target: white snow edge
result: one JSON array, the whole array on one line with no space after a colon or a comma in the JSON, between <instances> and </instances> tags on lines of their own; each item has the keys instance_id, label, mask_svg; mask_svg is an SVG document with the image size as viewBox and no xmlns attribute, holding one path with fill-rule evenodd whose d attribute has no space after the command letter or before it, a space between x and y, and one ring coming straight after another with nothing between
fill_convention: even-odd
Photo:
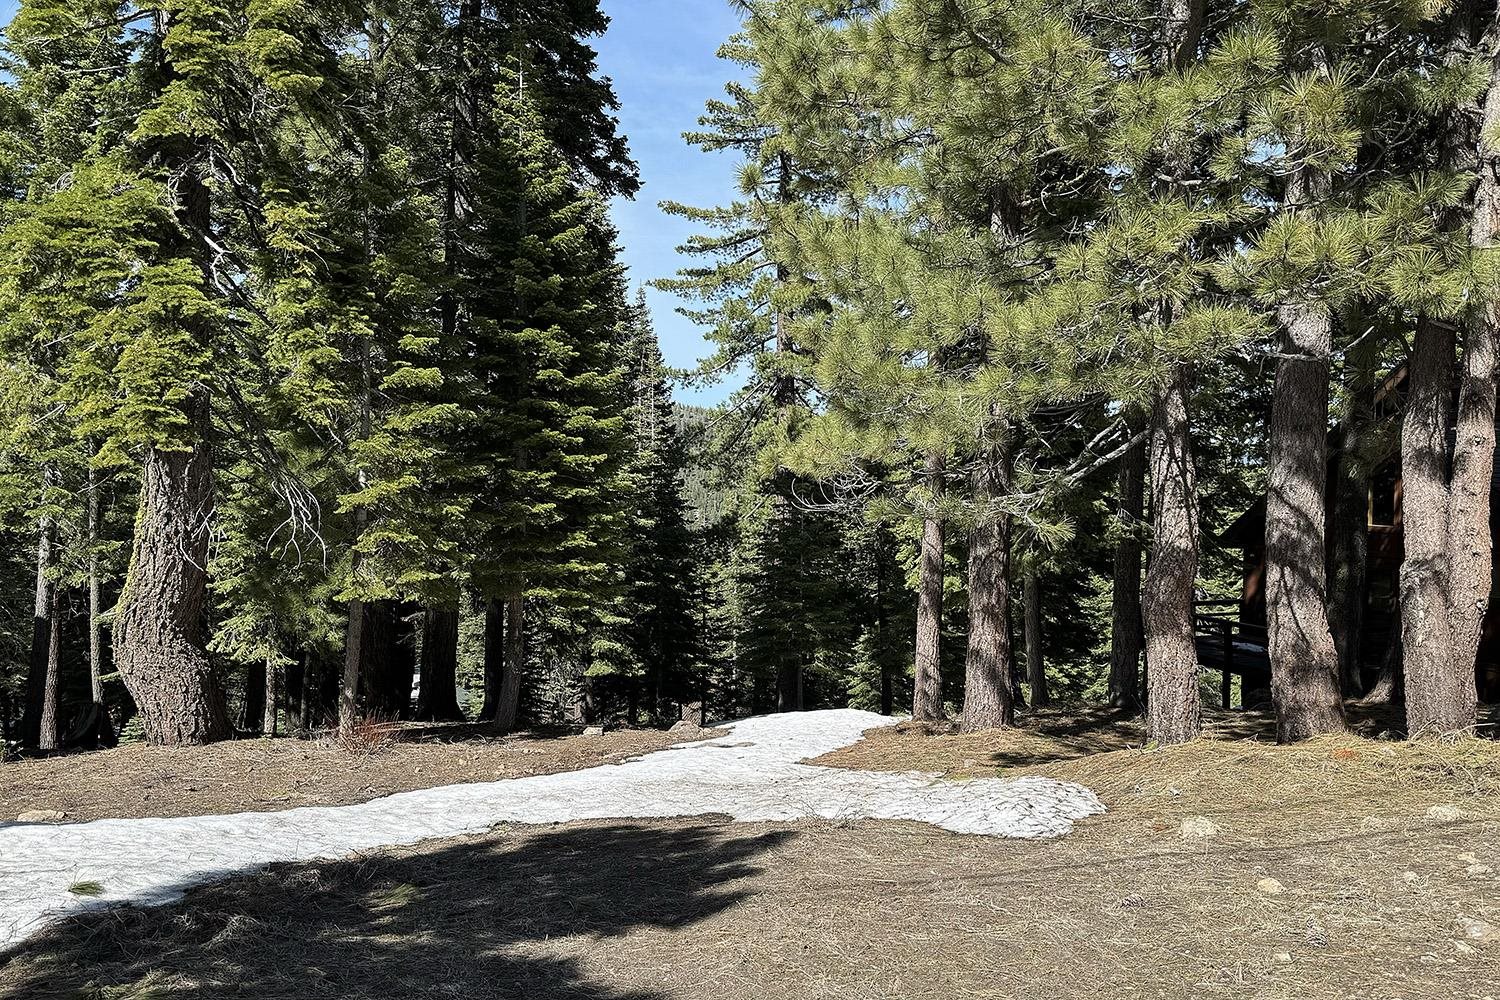
<instances>
[{"instance_id":1,"label":"white snow edge","mask_svg":"<svg viewBox=\"0 0 1500 1000\"><path fill-rule=\"evenodd\" d=\"M549 824L588 820L681 817L725 813L740 822L869 819L921 821L955 833L1017 838L1049 838L1070 833L1075 821L1106 811L1098 796L1080 785L1033 777L952 782L931 774L849 771L799 763L856 743L869 730L893 724L890 718L852 710L766 716L727 725L729 736L674 747L615 765L558 774L410 791L355 805L191 818L110 820L63 826L0 825L0 953L67 915L85 908L125 902L151 906L178 900L187 888L276 863L339 859L358 852L482 832L500 823ZM100 883L104 895L86 899L68 893L81 880Z\"/></svg>"}]
</instances>

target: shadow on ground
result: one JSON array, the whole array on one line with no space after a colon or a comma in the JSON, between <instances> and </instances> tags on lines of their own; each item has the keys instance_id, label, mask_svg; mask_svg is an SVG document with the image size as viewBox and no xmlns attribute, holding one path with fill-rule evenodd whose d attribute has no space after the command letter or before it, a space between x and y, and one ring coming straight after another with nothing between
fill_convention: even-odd
<instances>
[{"instance_id":1,"label":"shadow on ground","mask_svg":"<svg viewBox=\"0 0 1500 1000\"><path fill-rule=\"evenodd\" d=\"M85 914L50 929L0 961L0 997L136 1000L217 1000L240 997L274 1000L461 997L482 998L653 1000L666 994L644 985L592 982L571 957L547 953L547 943L561 939L619 940L635 930L683 928L735 907L752 895L750 880L761 872L754 859L792 837L786 830L735 836L727 825L699 821L667 826L608 825L513 833L445 845L430 853L388 853L331 864L278 866L254 876L194 890L179 904L161 908L122 907Z\"/></svg>"}]
</instances>

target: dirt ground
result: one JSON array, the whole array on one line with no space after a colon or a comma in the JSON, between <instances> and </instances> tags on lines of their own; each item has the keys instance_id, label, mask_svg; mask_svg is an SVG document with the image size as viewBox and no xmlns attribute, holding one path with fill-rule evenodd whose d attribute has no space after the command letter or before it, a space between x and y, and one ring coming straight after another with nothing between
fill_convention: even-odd
<instances>
[{"instance_id":1,"label":"dirt ground","mask_svg":"<svg viewBox=\"0 0 1500 1000\"><path fill-rule=\"evenodd\" d=\"M933 736L914 727L880 733L828 763L938 770L959 781L1014 768L1081 781L1097 789L1112 810L1058 841L1024 842L950 835L922 825L866 822L737 825L718 819L498 828L487 835L324 864L286 866L191 892L185 902L160 909L121 908L84 915L48 930L0 965L0 997L132 1000L362 1000L466 998L693 1000L1179 998L1279 1000L1496 1000L1500 989L1500 745L1421 747L1348 737L1287 749L1241 740L1162 750L1088 748L1078 741L1130 739L1129 732L1085 733L1059 716L1042 726L997 737Z\"/></svg>"},{"instance_id":2,"label":"dirt ground","mask_svg":"<svg viewBox=\"0 0 1500 1000\"><path fill-rule=\"evenodd\" d=\"M346 805L411 790L571 771L625 760L682 742L714 735L625 730L595 736L486 738L476 727L393 727L365 739L354 751L328 743L287 739L239 741L202 748L172 749L133 745L106 751L0 764L0 822L15 820L23 811L60 812L68 823L107 818L171 817L280 810L305 806Z\"/></svg>"}]
</instances>

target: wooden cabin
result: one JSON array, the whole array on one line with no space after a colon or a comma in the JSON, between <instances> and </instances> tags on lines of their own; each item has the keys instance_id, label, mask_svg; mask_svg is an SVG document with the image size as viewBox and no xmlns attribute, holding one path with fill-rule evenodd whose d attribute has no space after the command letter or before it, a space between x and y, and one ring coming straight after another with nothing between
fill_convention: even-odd
<instances>
[{"instance_id":1,"label":"wooden cabin","mask_svg":"<svg viewBox=\"0 0 1500 1000\"><path fill-rule=\"evenodd\" d=\"M1199 608L1197 629L1200 661L1207 670L1223 672L1226 708L1232 676L1242 676L1247 706L1269 699L1270 665L1266 650L1265 559L1265 504L1264 499L1242 515L1216 539L1225 548L1243 552L1243 591L1238 602L1209 602ZM1399 453L1379 466L1372 477L1368 506L1368 557L1360 660L1367 684L1378 675L1383 662L1399 637L1399 582L1404 553L1402 518L1403 488ZM1481 702L1500 702L1500 602L1491 602L1476 666ZM1398 419L1405 382L1404 370L1390 377L1376 400L1389 419ZM1491 488L1491 534L1500 557L1500 463L1497 459L1497 477ZM1329 483L1336 482L1342 455L1336 448L1330 462Z\"/></svg>"}]
</instances>

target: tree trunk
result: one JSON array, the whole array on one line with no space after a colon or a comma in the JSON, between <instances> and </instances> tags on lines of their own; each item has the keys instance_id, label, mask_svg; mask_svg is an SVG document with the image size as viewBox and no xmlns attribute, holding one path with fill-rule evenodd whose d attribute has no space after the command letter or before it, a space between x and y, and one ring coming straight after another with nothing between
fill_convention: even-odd
<instances>
[{"instance_id":1,"label":"tree trunk","mask_svg":"<svg viewBox=\"0 0 1500 1000\"><path fill-rule=\"evenodd\" d=\"M59 692L63 622L63 589L55 584L51 589L50 598L49 631L42 705L40 720L38 748L43 751L54 751L61 748L59 713Z\"/></svg>"},{"instance_id":2,"label":"tree trunk","mask_svg":"<svg viewBox=\"0 0 1500 1000\"><path fill-rule=\"evenodd\" d=\"M460 614L456 607L427 607L424 612L422 652L416 719L423 721L460 721L464 718L457 698L457 670Z\"/></svg>"},{"instance_id":3,"label":"tree trunk","mask_svg":"<svg viewBox=\"0 0 1500 1000\"><path fill-rule=\"evenodd\" d=\"M969 540L969 631L966 664L966 684L961 726L964 732L976 732L1013 726L1015 719L1015 703L1011 692L1012 656L1009 614L1009 574L1011 517L997 507L1010 491L1012 475L1007 428L1001 427L982 445L980 459L972 477L976 521Z\"/></svg>"},{"instance_id":4,"label":"tree trunk","mask_svg":"<svg viewBox=\"0 0 1500 1000\"><path fill-rule=\"evenodd\" d=\"M366 633L365 620L366 614L364 601L356 599L348 602L348 613L344 663L340 688L339 711L339 731L346 737L350 736L360 718L359 705L359 696L361 688L361 673Z\"/></svg>"},{"instance_id":5,"label":"tree trunk","mask_svg":"<svg viewBox=\"0 0 1500 1000\"><path fill-rule=\"evenodd\" d=\"M780 665L777 674L777 707L779 712L804 712L804 667L801 662Z\"/></svg>"},{"instance_id":6,"label":"tree trunk","mask_svg":"<svg viewBox=\"0 0 1500 1000\"><path fill-rule=\"evenodd\" d=\"M885 532L878 529L875 544L876 589L875 594L875 635L874 652L879 668L880 715L888 717L894 714L894 682L891 659L887 646L888 642L886 604L886 569Z\"/></svg>"},{"instance_id":7,"label":"tree trunk","mask_svg":"<svg viewBox=\"0 0 1500 1000\"><path fill-rule=\"evenodd\" d=\"M505 600L504 658L502 679L494 724L497 731L504 733L512 731L518 721L521 688L525 661L525 603L523 593L515 592Z\"/></svg>"},{"instance_id":8,"label":"tree trunk","mask_svg":"<svg viewBox=\"0 0 1500 1000\"><path fill-rule=\"evenodd\" d=\"M45 704L54 603L53 596L56 586L50 578L52 563L52 521L45 516L39 523L36 557L33 628L21 727L21 743L28 748L39 748L42 737L42 719Z\"/></svg>"},{"instance_id":9,"label":"tree trunk","mask_svg":"<svg viewBox=\"0 0 1500 1000\"><path fill-rule=\"evenodd\" d=\"M1332 327L1326 307L1316 303L1287 303L1279 311L1284 335L1273 400L1266 524L1266 613L1279 742L1288 743L1346 730L1338 654L1328 619L1326 499L1328 457L1327 436Z\"/></svg>"},{"instance_id":10,"label":"tree trunk","mask_svg":"<svg viewBox=\"0 0 1500 1000\"><path fill-rule=\"evenodd\" d=\"M102 629L100 624L101 608L101 579L99 546L101 542L102 524L99 486L94 469L91 464L88 471L88 499L87 506L88 528L88 650L92 701L97 707L103 724L113 728L104 704Z\"/></svg>"},{"instance_id":11,"label":"tree trunk","mask_svg":"<svg viewBox=\"0 0 1500 1000\"><path fill-rule=\"evenodd\" d=\"M1046 673L1043 646L1043 627L1040 579L1035 569L1026 572L1023 583L1025 611L1024 625L1027 671L1031 695L1030 701L1033 708L1050 707L1051 699Z\"/></svg>"},{"instance_id":12,"label":"tree trunk","mask_svg":"<svg viewBox=\"0 0 1500 1000\"><path fill-rule=\"evenodd\" d=\"M222 689L209 659L205 643L206 571L212 504L212 452L209 443L209 401L200 395L186 407L189 425L183 437L188 443L178 450L151 449L146 456L132 558L116 616L113 645L116 664L139 710L149 744L170 746L202 745L234 736Z\"/></svg>"},{"instance_id":13,"label":"tree trunk","mask_svg":"<svg viewBox=\"0 0 1500 1000\"><path fill-rule=\"evenodd\" d=\"M365 609L365 625L367 633L362 645L363 662L360 669L363 677L367 712L372 716L385 720L409 719L412 711L412 689L416 671L414 636L408 620L410 607L392 599L369 603Z\"/></svg>"},{"instance_id":14,"label":"tree trunk","mask_svg":"<svg viewBox=\"0 0 1500 1000\"><path fill-rule=\"evenodd\" d=\"M500 600L491 598L485 600L484 681L484 698L479 720L486 722L494 722L500 701L501 686L504 673L504 604Z\"/></svg>"},{"instance_id":15,"label":"tree trunk","mask_svg":"<svg viewBox=\"0 0 1500 1000\"><path fill-rule=\"evenodd\" d=\"M1179 70L1184 69L1197 60L1198 49L1201 42L1206 13L1206 0L1165 0L1164 9L1166 23L1164 36L1166 60L1171 66Z\"/></svg>"},{"instance_id":16,"label":"tree trunk","mask_svg":"<svg viewBox=\"0 0 1500 1000\"><path fill-rule=\"evenodd\" d=\"M1362 658L1369 550L1369 504L1373 466L1371 454L1374 417L1373 403L1380 342L1374 336L1364 336L1348 357L1349 375L1345 389L1346 411L1344 437L1336 468L1334 491L1332 537L1328 569L1330 589L1329 621L1339 659L1342 688L1345 698L1357 698L1363 694Z\"/></svg>"},{"instance_id":17,"label":"tree trunk","mask_svg":"<svg viewBox=\"0 0 1500 1000\"><path fill-rule=\"evenodd\" d=\"M246 665L243 705L240 721L240 728L245 734L258 735L264 733L264 720L266 712L265 699L267 687L266 665L263 661Z\"/></svg>"},{"instance_id":18,"label":"tree trunk","mask_svg":"<svg viewBox=\"0 0 1500 1000\"><path fill-rule=\"evenodd\" d=\"M917 722L938 721L945 717L942 691L941 660L941 637L945 576L945 526L940 511L934 510L924 518L920 558L920 572L916 634L915 679L913 717ZM940 502L945 461L941 454L934 452L927 456L925 468L934 507Z\"/></svg>"},{"instance_id":19,"label":"tree trunk","mask_svg":"<svg viewBox=\"0 0 1500 1000\"><path fill-rule=\"evenodd\" d=\"M1393 641L1383 656L1375 680L1358 704L1368 707L1390 705L1401 698L1403 684L1402 671L1403 652L1399 634Z\"/></svg>"},{"instance_id":20,"label":"tree trunk","mask_svg":"<svg viewBox=\"0 0 1500 1000\"><path fill-rule=\"evenodd\" d=\"M1140 661L1142 650L1141 568L1142 544L1140 531L1144 518L1144 489L1148 458L1148 444L1144 439L1125 455L1121 462L1118 479L1117 519L1120 538L1116 548L1113 578L1111 660L1107 697L1111 707L1134 712L1139 711Z\"/></svg>"},{"instance_id":21,"label":"tree trunk","mask_svg":"<svg viewBox=\"0 0 1500 1000\"><path fill-rule=\"evenodd\" d=\"M278 714L278 667L276 659L273 655L267 659L265 666L265 681L263 699L264 712L261 729L262 734L267 738L276 737Z\"/></svg>"},{"instance_id":22,"label":"tree trunk","mask_svg":"<svg viewBox=\"0 0 1500 1000\"><path fill-rule=\"evenodd\" d=\"M1458 381L1457 422L1451 452L1447 444L1447 411L1452 399L1455 358L1454 336L1451 327L1430 319L1419 324L1410 370L1408 409L1403 434L1405 558L1401 576L1401 610L1408 731L1415 737L1471 732L1477 723L1476 660L1493 579L1490 501L1494 470L1497 356L1500 304L1490 299L1466 318L1464 351ZM1475 135L1464 129L1465 141L1479 150L1470 241L1474 249L1492 251L1500 237L1500 152L1493 143L1500 126L1500 55L1493 54L1500 18L1497 11L1484 40L1492 55L1481 129Z\"/></svg>"},{"instance_id":23,"label":"tree trunk","mask_svg":"<svg viewBox=\"0 0 1500 1000\"><path fill-rule=\"evenodd\" d=\"M1201 699L1194 628L1194 599L1199 557L1198 538L1197 480L1191 445L1188 411L1189 376L1181 368L1162 390L1154 406L1151 455L1151 469L1154 503L1154 531L1143 596L1143 620L1148 671L1147 729L1151 739L1162 745L1187 743L1201 736Z\"/></svg>"},{"instance_id":24,"label":"tree trunk","mask_svg":"<svg viewBox=\"0 0 1500 1000\"><path fill-rule=\"evenodd\" d=\"M1450 325L1426 318L1419 325L1409 370L1409 394L1403 432L1403 516L1406 555L1401 572L1401 619L1408 729L1413 736L1445 735L1473 729L1477 721L1476 659L1480 625L1489 600L1490 571L1486 565L1482 580L1465 579L1463 571L1477 572L1473 553L1483 550L1486 564L1491 541L1488 526L1488 475L1484 475L1484 496L1459 496L1460 475L1477 480L1475 466L1493 461L1493 374L1488 396L1490 428L1476 427L1473 410L1484 411L1486 400L1465 371L1455 451L1450 452L1446 438L1456 349ZM1471 368L1476 347L1492 356L1481 363L1493 365L1492 335L1479 329L1490 324L1482 319L1473 324L1464 363ZM1485 523L1481 531L1474 524L1477 508L1484 507ZM1467 528L1473 537L1461 538L1460 529Z\"/></svg>"},{"instance_id":25,"label":"tree trunk","mask_svg":"<svg viewBox=\"0 0 1500 1000\"><path fill-rule=\"evenodd\" d=\"M298 722L299 730L304 734L310 733L315 728L316 722L315 709L314 705L318 688L318 661L313 652L305 649L302 654L299 677Z\"/></svg>"}]
</instances>

